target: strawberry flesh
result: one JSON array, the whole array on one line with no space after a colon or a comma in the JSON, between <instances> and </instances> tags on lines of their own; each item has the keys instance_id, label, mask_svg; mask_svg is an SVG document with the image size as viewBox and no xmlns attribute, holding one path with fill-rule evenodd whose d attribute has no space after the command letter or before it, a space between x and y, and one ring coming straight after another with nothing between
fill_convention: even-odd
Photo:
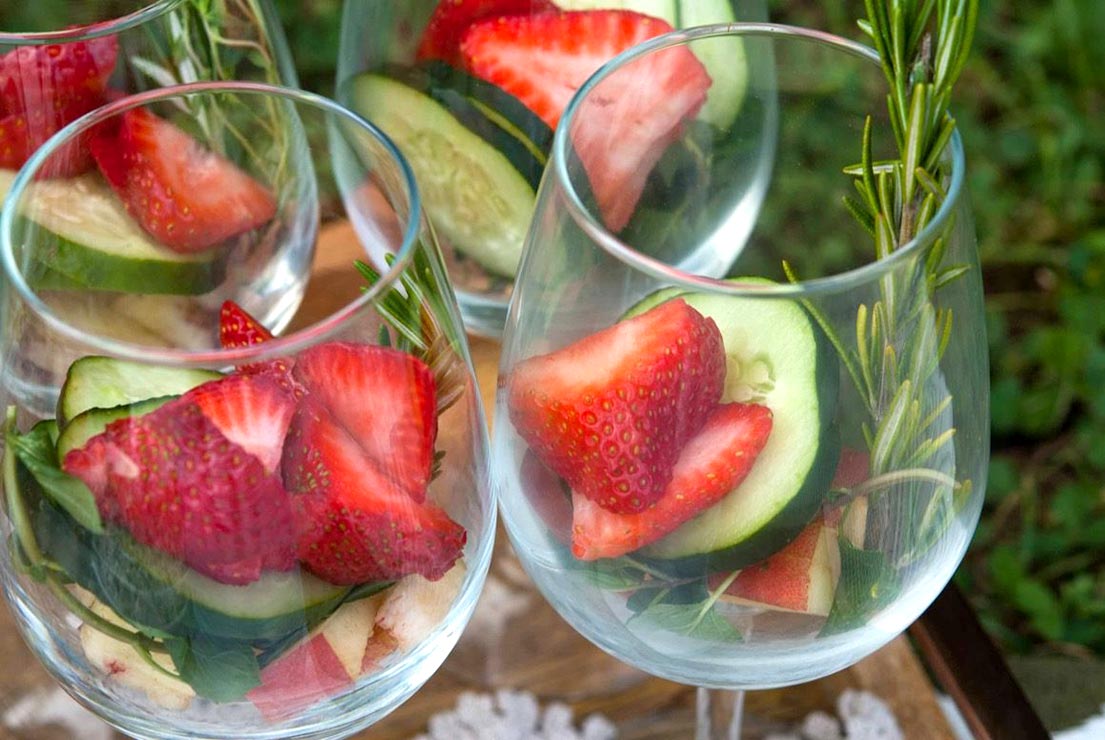
<instances>
[{"instance_id":1,"label":"strawberry flesh","mask_svg":"<svg viewBox=\"0 0 1105 740\"><path fill-rule=\"evenodd\" d=\"M114 68L118 51L117 39L112 35L86 41L20 47L0 56L0 168L17 169L49 138L67 124L105 102L107 81ZM38 173L39 177L72 177L87 171L93 164L85 139L81 138L56 151Z\"/></svg>"},{"instance_id":2,"label":"strawberry flesh","mask_svg":"<svg viewBox=\"0 0 1105 740\"><path fill-rule=\"evenodd\" d=\"M273 338L273 334L256 319L236 303L227 299L222 305L220 311L219 338L221 348L240 348L264 342Z\"/></svg>"},{"instance_id":3,"label":"strawberry flesh","mask_svg":"<svg viewBox=\"0 0 1105 740\"><path fill-rule=\"evenodd\" d=\"M231 300L225 300L220 309L219 339L221 348L230 349L250 346L273 339L273 334L240 306ZM291 369L294 365L294 359L289 357L282 357L272 360L243 364L236 369L236 373L248 375L265 375L275 382L286 392L300 399L306 393L306 389L292 377Z\"/></svg>"},{"instance_id":4,"label":"strawberry flesh","mask_svg":"<svg viewBox=\"0 0 1105 740\"><path fill-rule=\"evenodd\" d=\"M517 364L509 379L508 412L517 432L547 466L566 480L574 491L611 511L624 514L644 511L664 494L683 445L700 430L721 397L726 361L720 332L712 319L706 318L681 299L673 299L635 317L620 322L553 353L532 358Z\"/></svg>"},{"instance_id":5,"label":"strawberry flesh","mask_svg":"<svg viewBox=\"0 0 1105 740\"><path fill-rule=\"evenodd\" d=\"M104 36L95 39L57 44L22 46L0 56L0 110L7 113L33 111L37 109L62 109L75 105L83 107L82 112L86 112L102 102L118 55L118 42L116 36Z\"/></svg>"},{"instance_id":6,"label":"strawberry flesh","mask_svg":"<svg viewBox=\"0 0 1105 740\"><path fill-rule=\"evenodd\" d=\"M228 440L259 460L267 473L274 473L279 467L285 437L296 407L295 395L283 388L277 380L265 373L243 375L235 374L203 384L185 393L182 398L197 405L205 415Z\"/></svg>"},{"instance_id":7,"label":"strawberry flesh","mask_svg":"<svg viewBox=\"0 0 1105 740\"><path fill-rule=\"evenodd\" d=\"M437 427L435 385L432 371L424 362L406 353L385 347L339 342L331 342L311 348L297 357L292 373L317 403L326 408L334 422L341 425L361 446L378 471L416 500L423 501L430 478Z\"/></svg>"},{"instance_id":8,"label":"strawberry flesh","mask_svg":"<svg viewBox=\"0 0 1105 740\"><path fill-rule=\"evenodd\" d=\"M200 572L227 583L246 583L256 580L263 570L288 570L295 565L294 533L289 499L277 474L267 472L261 460L227 438L196 402L182 396L147 414L114 421L83 447L68 452L62 464L64 470L88 484L105 519L126 529L139 542L175 557Z\"/></svg>"},{"instance_id":9,"label":"strawberry flesh","mask_svg":"<svg viewBox=\"0 0 1105 740\"><path fill-rule=\"evenodd\" d=\"M699 433L688 442L676 463L671 481L662 495L653 506L638 514L620 514L607 511L577 493L573 493L572 553L581 560L618 557L656 541L720 500L736 488L749 472L768 439L772 426L772 414L766 407L753 404L728 403L718 406Z\"/></svg>"},{"instance_id":10,"label":"strawberry flesh","mask_svg":"<svg viewBox=\"0 0 1105 740\"><path fill-rule=\"evenodd\" d=\"M177 252L192 253L207 250L233 237L261 226L274 217L277 208L272 193L233 163L206 149L184 131L144 109L132 109L95 129L89 144L92 155L104 176L120 198L129 214L152 236L165 246Z\"/></svg>"},{"instance_id":11,"label":"strawberry flesh","mask_svg":"<svg viewBox=\"0 0 1105 740\"><path fill-rule=\"evenodd\" d=\"M703 65L688 48L673 47L636 60L605 78L584 100L574 122L570 137L586 172L600 212L608 229L617 233L628 223L649 175L668 145L679 136L684 121L696 114L705 101L711 81ZM674 29L664 20L630 11L593 10L508 18L471 25L460 46L468 71L515 95L554 129L573 94L603 63L636 44Z\"/></svg>"},{"instance_id":12,"label":"strawberry flesh","mask_svg":"<svg viewBox=\"0 0 1105 740\"><path fill-rule=\"evenodd\" d=\"M415 501L391 476L381 471L377 464L345 427L331 419L330 412L310 396L301 404L293 420L282 465L285 484L292 498L299 533L298 558L311 572L332 583L347 584L396 579L415 573L433 581L440 578L453 566L465 543L465 530L450 519L443 510L432 504Z\"/></svg>"},{"instance_id":13,"label":"strawberry flesh","mask_svg":"<svg viewBox=\"0 0 1105 740\"><path fill-rule=\"evenodd\" d=\"M484 19L518 15L526 15L556 10L556 6L547 0L441 0L435 8L420 41L416 56L420 60L443 60L455 66L461 66L460 43L464 33L471 24Z\"/></svg>"}]
</instances>

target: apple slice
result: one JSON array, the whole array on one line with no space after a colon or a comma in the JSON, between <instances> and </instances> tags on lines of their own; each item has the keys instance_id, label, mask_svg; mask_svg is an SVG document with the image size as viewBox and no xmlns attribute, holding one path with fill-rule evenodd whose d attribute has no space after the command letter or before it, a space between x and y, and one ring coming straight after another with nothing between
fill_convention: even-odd
<instances>
[{"instance_id":1,"label":"apple slice","mask_svg":"<svg viewBox=\"0 0 1105 740\"><path fill-rule=\"evenodd\" d=\"M108 680L143 693L153 702L162 707L176 711L182 711L188 708L195 697L195 691L186 683L150 666L136 650L128 644L109 636L85 622L79 629L80 643L89 662L105 673ZM99 601L87 591L74 587L75 595L96 615L111 623L129 630L131 626L120 618L111 608ZM152 659L167 670L173 671L174 667L170 656L162 654L151 654Z\"/></svg>"},{"instance_id":2,"label":"apple slice","mask_svg":"<svg viewBox=\"0 0 1105 740\"><path fill-rule=\"evenodd\" d=\"M334 696L352 686L361 672L367 646L373 633L377 612L384 598L383 594L343 604L329 617L287 652L262 669L260 685L246 694L268 722L279 721L319 701Z\"/></svg>"},{"instance_id":3,"label":"apple slice","mask_svg":"<svg viewBox=\"0 0 1105 740\"><path fill-rule=\"evenodd\" d=\"M458 560L455 565L438 580L432 581L416 574L404 577L386 592L386 597L376 616L376 627L386 641L394 643L394 648L388 652L410 649L419 643L434 629L441 625L460 591L467 570L463 560ZM380 645L371 645L368 650L379 653Z\"/></svg>"},{"instance_id":4,"label":"apple slice","mask_svg":"<svg viewBox=\"0 0 1105 740\"><path fill-rule=\"evenodd\" d=\"M726 602L740 605L765 607L769 609L822 616L827 616L831 607L840 573L840 558L837 529L818 519L809 525L788 545L765 560L741 570L719 599ZM710 578L712 587L717 587L724 578L724 574Z\"/></svg>"}]
</instances>

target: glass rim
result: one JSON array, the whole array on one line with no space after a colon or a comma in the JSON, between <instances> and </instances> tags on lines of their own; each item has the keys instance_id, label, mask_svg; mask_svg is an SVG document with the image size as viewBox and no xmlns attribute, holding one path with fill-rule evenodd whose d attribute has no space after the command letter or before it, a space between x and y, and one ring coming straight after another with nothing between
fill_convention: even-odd
<instances>
[{"instance_id":1,"label":"glass rim","mask_svg":"<svg viewBox=\"0 0 1105 740\"><path fill-rule=\"evenodd\" d=\"M579 227L602 249L616 259L641 272L689 290L762 298L803 297L844 291L877 280L903 261L923 251L934 243L960 201L965 185L965 156L958 128L954 129L947 148L951 163L950 180L944 200L926 226L907 243L885 256L873 258L859 266L826 276L785 283L746 285L726 278L713 278L688 272L642 253L610 232L583 201L567 171L568 133L582 101L603 80L626 64L660 50L711 37L765 37L781 40L798 40L814 42L878 64L880 55L870 46L822 31L776 23L742 22L706 25L673 31L653 38L624 51L603 64L573 95L554 134L550 158L555 180L564 191L568 211Z\"/></svg>"},{"instance_id":2,"label":"glass rim","mask_svg":"<svg viewBox=\"0 0 1105 740\"><path fill-rule=\"evenodd\" d=\"M0 45L43 45L87 40L121 32L142 24L160 16L184 2L184 0L153 0L137 9L124 15L74 28L64 28L50 31L14 32L0 30Z\"/></svg>"},{"instance_id":3,"label":"glass rim","mask_svg":"<svg viewBox=\"0 0 1105 740\"><path fill-rule=\"evenodd\" d=\"M17 174L0 206L0 261L2 276L28 308L52 330L93 350L118 358L176 366L209 366L217 364L235 364L276 355L289 354L312 344L340 328L398 282L411 263L421 230L421 196L412 169L392 140L371 122L332 99L300 89L256 82L230 81L226 82L202 82L163 87L125 97L102 106L69 123L39 147ZM307 326L260 343L243 347L191 350L136 344L89 332L73 325L52 311L30 286L16 263L13 231L18 202L35 181L34 176L52 154L76 136L122 112L145 105L184 96L209 93L215 94L238 93L274 96L310 106L349 121L377 141L397 166L409 200L409 214L403 229L401 243L388 267L371 286L367 284L359 296Z\"/></svg>"}]
</instances>

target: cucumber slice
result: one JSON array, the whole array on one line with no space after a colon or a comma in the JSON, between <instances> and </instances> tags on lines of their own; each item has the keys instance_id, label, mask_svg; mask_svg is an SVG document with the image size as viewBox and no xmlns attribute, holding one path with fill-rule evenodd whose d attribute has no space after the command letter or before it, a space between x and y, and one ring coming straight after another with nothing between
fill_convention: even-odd
<instances>
[{"instance_id":1,"label":"cucumber slice","mask_svg":"<svg viewBox=\"0 0 1105 740\"><path fill-rule=\"evenodd\" d=\"M176 396L165 396L104 408L90 408L78 414L68 421L56 440L57 461L62 462L70 451L82 447L93 437L103 432L107 425L116 420L132 416L141 416L159 407Z\"/></svg>"},{"instance_id":2,"label":"cucumber slice","mask_svg":"<svg viewBox=\"0 0 1105 740\"><path fill-rule=\"evenodd\" d=\"M542 169L546 165L552 142L553 130L516 97L495 85L442 62L434 61L426 64L425 69L430 77L433 88L459 91L485 116L510 136L518 140L537 162ZM542 172L540 168L531 182L537 188ZM529 174L525 169L522 174Z\"/></svg>"},{"instance_id":3,"label":"cucumber slice","mask_svg":"<svg viewBox=\"0 0 1105 740\"><path fill-rule=\"evenodd\" d=\"M103 535L91 534L50 503L42 501L35 517L35 533L44 552L61 565L72 579L132 624L174 635L200 635L251 641L274 640L315 625L337 606L350 590L301 572L265 572L259 580L245 585L228 585L209 578L158 551L139 544L123 531L112 527Z\"/></svg>"},{"instance_id":4,"label":"cucumber slice","mask_svg":"<svg viewBox=\"0 0 1105 740\"><path fill-rule=\"evenodd\" d=\"M469 105L479 119L455 115L457 108L451 110L430 96L396 80L375 74L363 74L352 80L350 94L353 109L378 125L395 143L409 161L421 189L427 213L437 230L455 247L491 271L509 277L515 273L534 205L535 189L499 147L519 144ZM467 126L481 119L487 128L481 131L487 136L498 137L496 146ZM456 95L453 104L461 106L464 96Z\"/></svg>"},{"instance_id":5,"label":"cucumber slice","mask_svg":"<svg viewBox=\"0 0 1105 740\"><path fill-rule=\"evenodd\" d=\"M205 382L222 377L220 373L210 370L173 368L154 366L102 356L87 356L77 360L70 366L59 395L57 417L63 432L68 422L83 412L94 408L103 409L144 400L181 394Z\"/></svg>"},{"instance_id":6,"label":"cucumber slice","mask_svg":"<svg viewBox=\"0 0 1105 740\"><path fill-rule=\"evenodd\" d=\"M216 252L189 255L177 253L153 242L129 215L108 185L95 173L66 180L51 180L34 183L21 203L21 213L41 228L29 227L22 236L29 245L30 257L47 272L64 276L85 289L153 294L200 294L212 290L224 277L225 265ZM28 270L30 280L35 283L36 271Z\"/></svg>"},{"instance_id":7,"label":"cucumber slice","mask_svg":"<svg viewBox=\"0 0 1105 740\"><path fill-rule=\"evenodd\" d=\"M721 332L728 357L728 371L722 401L762 402L773 411L773 430L747 478L724 499L643 551L649 557L669 560L694 559L694 567L701 567L699 559L706 556L710 568L739 568L755 562L782 548L809 522L819 508L834 474L839 454L839 442L832 422L835 413L839 371L831 346L806 311L794 301L685 293L679 295L703 315L713 318ZM735 282L769 282L759 278L739 278Z\"/></svg>"},{"instance_id":8,"label":"cucumber slice","mask_svg":"<svg viewBox=\"0 0 1105 740\"><path fill-rule=\"evenodd\" d=\"M748 83L748 62L742 40L734 37L718 37L695 42L692 48L706 69L712 81L706 100L697 117L721 129L728 129L737 117L747 91ZM730 0L678 0L678 27L683 28L720 23L732 23L737 20Z\"/></svg>"}]
</instances>

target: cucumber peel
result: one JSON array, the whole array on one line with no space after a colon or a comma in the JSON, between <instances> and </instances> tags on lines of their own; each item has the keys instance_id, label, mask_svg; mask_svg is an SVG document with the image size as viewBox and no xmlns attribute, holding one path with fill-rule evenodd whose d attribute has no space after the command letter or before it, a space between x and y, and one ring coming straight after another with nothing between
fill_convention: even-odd
<instances>
[{"instance_id":1,"label":"cucumber peel","mask_svg":"<svg viewBox=\"0 0 1105 740\"><path fill-rule=\"evenodd\" d=\"M40 287L162 294L194 295L208 292L223 280L226 262L215 252L181 254L155 243L129 215L115 194L99 175L92 173L75 178L34 182L20 202L20 213L26 218L18 235L23 249L28 282ZM0 193L6 194L13 178L7 171L0 173Z\"/></svg>"}]
</instances>

